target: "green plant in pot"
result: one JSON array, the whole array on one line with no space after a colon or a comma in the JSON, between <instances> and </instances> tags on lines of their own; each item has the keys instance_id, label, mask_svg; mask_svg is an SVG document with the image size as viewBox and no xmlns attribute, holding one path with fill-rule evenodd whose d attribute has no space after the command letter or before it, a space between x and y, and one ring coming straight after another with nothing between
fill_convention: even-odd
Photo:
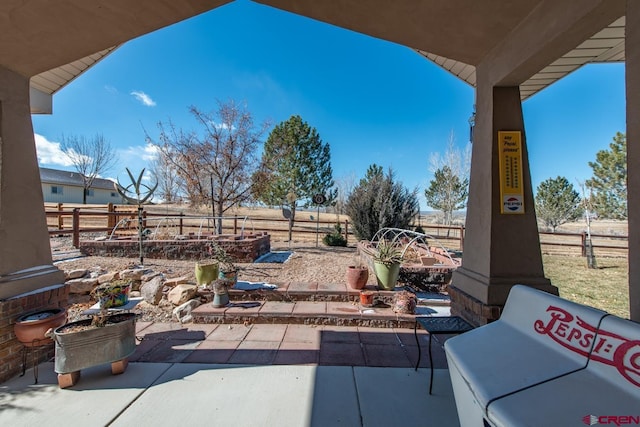
<instances>
[{"instance_id":1,"label":"green plant in pot","mask_svg":"<svg viewBox=\"0 0 640 427\"><path fill-rule=\"evenodd\" d=\"M401 250L392 243L386 240L382 240L378 242L375 253L373 254L374 266L374 271L376 275L378 287L383 290L394 290L398 280L400 268L400 266L403 260Z\"/></svg>"},{"instance_id":2,"label":"green plant in pot","mask_svg":"<svg viewBox=\"0 0 640 427\"><path fill-rule=\"evenodd\" d=\"M235 265L233 257L223 248L215 242L212 242L209 247L210 257L218 263L218 278L232 281L234 285L237 280L237 273L238 269Z\"/></svg>"}]
</instances>

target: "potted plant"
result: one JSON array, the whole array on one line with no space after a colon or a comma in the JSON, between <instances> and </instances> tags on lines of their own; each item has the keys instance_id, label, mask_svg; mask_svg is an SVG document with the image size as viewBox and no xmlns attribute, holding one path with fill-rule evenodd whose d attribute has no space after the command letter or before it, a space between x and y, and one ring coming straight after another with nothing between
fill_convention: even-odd
<instances>
[{"instance_id":1,"label":"potted plant","mask_svg":"<svg viewBox=\"0 0 640 427\"><path fill-rule=\"evenodd\" d=\"M121 374L126 370L129 356L134 353L136 348L135 335L135 323L136 315L132 313L117 313L109 312L124 303L128 298L128 290L131 284L124 281L116 280L95 289L92 294L99 302L99 311L89 318L64 324L47 333L55 342L55 358L54 369L58 376L58 381L60 388L65 388L75 385L79 379L81 370L89 367L107 363L111 363L112 374Z\"/></svg>"},{"instance_id":2,"label":"potted plant","mask_svg":"<svg viewBox=\"0 0 640 427\"><path fill-rule=\"evenodd\" d=\"M397 283L399 275L400 266L403 259L400 249L391 242L384 240L378 242L375 253L373 254L374 266L374 270L376 275L378 287L384 290L393 290Z\"/></svg>"},{"instance_id":3,"label":"potted plant","mask_svg":"<svg viewBox=\"0 0 640 427\"><path fill-rule=\"evenodd\" d=\"M219 245L214 242L208 247L212 258L218 263L218 278L232 281L234 285L237 280L237 269L234 263L233 257Z\"/></svg>"},{"instance_id":4,"label":"potted plant","mask_svg":"<svg viewBox=\"0 0 640 427\"><path fill-rule=\"evenodd\" d=\"M368 267L361 264L359 260L353 265L348 265L346 273L346 280L348 285L353 289L359 290L363 289L366 285L369 276Z\"/></svg>"}]
</instances>

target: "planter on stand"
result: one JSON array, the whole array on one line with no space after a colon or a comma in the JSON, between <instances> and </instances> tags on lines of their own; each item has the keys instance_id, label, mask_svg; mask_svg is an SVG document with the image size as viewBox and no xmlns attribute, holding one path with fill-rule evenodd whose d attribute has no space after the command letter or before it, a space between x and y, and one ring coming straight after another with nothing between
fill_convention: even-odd
<instances>
[{"instance_id":1,"label":"planter on stand","mask_svg":"<svg viewBox=\"0 0 640 427\"><path fill-rule=\"evenodd\" d=\"M34 379L36 384L38 383L38 353L35 348L50 345L53 343L52 339L46 335L47 331L63 325L66 321L67 311L63 308L51 308L23 314L17 319L14 325L14 332L19 342L23 345L22 354L22 371L21 376L25 375L27 363L27 353L30 349L32 353Z\"/></svg>"},{"instance_id":2,"label":"planter on stand","mask_svg":"<svg viewBox=\"0 0 640 427\"><path fill-rule=\"evenodd\" d=\"M18 341L22 343L25 347L30 347L47 345L53 342L51 338L44 334L50 329L54 329L62 325L66 322L66 310L62 308L53 308L42 310L25 314L19 317L14 325L14 332Z\"/></svg>"},{"instance_id":3,"label":"planter on stand","mask_svg":"<svg viewBox=\"0 0 640 427\"><path fill-rule=\"evenodd\" d=\"M105 326L92 326L92 319L82 320L62 325L49 334L55 342L55 362L54 369L58 376L58 381L60 388L65 388L75 385L79 379L81 370L93 366L110 363L113 375L123 373L127 367L127 358L134 353L136 348L135 335L135 323L136 315L132 313L121 313L111 315L106 318Z\"/></svg>"}]
</instances>

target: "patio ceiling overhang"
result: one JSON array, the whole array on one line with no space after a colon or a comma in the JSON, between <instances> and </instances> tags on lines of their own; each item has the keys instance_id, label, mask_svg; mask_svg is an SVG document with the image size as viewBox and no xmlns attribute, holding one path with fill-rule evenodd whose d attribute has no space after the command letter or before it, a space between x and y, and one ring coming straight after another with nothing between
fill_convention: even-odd
<instances>
[{"instance_id":1,"label":"patio ceiling overhang","mask_svg":"<svg viewBox=\"0 0 640 427\"><path fill-rule=\"evenodd\" d=\"M369 0L365 6L359 0L335 0L331 2L288 0L257 0L262 3L331 24L407 46L474 87L476 83L476 65L543 2L527 0L514 0L507 3L496 0L453 0L446 2L435 0L389 2L385 0ZM127 0L86 2L69 0L63 3L36 0L23 7L18 0L10 0L2 6L14 12L0 17L0 28L9 29L13 26L22 42L37 37L24 27L16 28L25 19L31 23L28 28L37 28L45 23L55 26L55 20L49 18L38 21L28 14L29 10L51 10L45 17L63 13L78 23L77 28L86 30L85 25L97 29L91 33L101 35L94 37L73 37L73 32L55 33L55 37L48 38L36 46L28 45L41 53L16 62L22 50L8 49L11 37L0 41L0 50L6 45L9 54L3 63L22 64L17 71L29 73L38 70L31 79L31 113L52 113L52 95L110 53L127 40L225 4L229 0L218 0L206 2L195 0L140 0L126 10L126 16L118 3L131 4ZM527 99L585 64L625 61L624 44L625 17L618 17L555 60L533 74L520 85L522 100ZM55 57L58 62L63 55L51 55L52 48L69 52L66 56L71 61L47 68L52 62L46 59ZM154 4L153 13L149 13L150 1ZM79 60L76 52L85 52Z\"/></svg>"},{"instance_id":2,"label":"patio ceiling overhang","mask_svg":"<svg viewBox=\"0 0 640 427\"><path fill-rule=\"evenodd\" d=\"M3 0L0 5L0 66L31 79L30 87L32 113L51 113L51 96L122 44L132 39L223 5L232 0L57 0Z\"/></svg>"},{"instance_id":3,"label":"patio ceiling overhang","mask_svg":"<svg viewBox=\"0 0 640 427\"><path fill-rule=\"evenodd\" d=\"M625 17L621 17L561 57L544 68L520 85L521 96L522 100L529 98L582 66L590 63L623 62L625 58ZM475 88L476 82L476 71L475 66L417 49L417 52Z\"/></svg>"}]
</instances>

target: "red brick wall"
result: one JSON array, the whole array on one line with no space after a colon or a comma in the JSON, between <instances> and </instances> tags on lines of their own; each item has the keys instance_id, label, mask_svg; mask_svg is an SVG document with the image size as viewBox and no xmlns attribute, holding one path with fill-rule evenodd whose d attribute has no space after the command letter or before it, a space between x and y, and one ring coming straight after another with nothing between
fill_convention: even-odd
<instances>
[{"instance_id":1,"label":"red brick wall","mask_svg":"<svg viewBox=\"0 0 640 427\"><path fill-rule=\"evenodd\" d=\"M62 285L52 289L50 288L41 292L35 292L24 296L20 296L0 302L0 383L20 373L22 368L22 353L24 346L16 339L13 329L16 319L23 314L32 311L50 308L64 308L68 307L69 287ZM29 349L27 361L27 368L32 368L34 358L39 362L52 358L54 354L54 344Z\"/></svg>"}]
</instances>

